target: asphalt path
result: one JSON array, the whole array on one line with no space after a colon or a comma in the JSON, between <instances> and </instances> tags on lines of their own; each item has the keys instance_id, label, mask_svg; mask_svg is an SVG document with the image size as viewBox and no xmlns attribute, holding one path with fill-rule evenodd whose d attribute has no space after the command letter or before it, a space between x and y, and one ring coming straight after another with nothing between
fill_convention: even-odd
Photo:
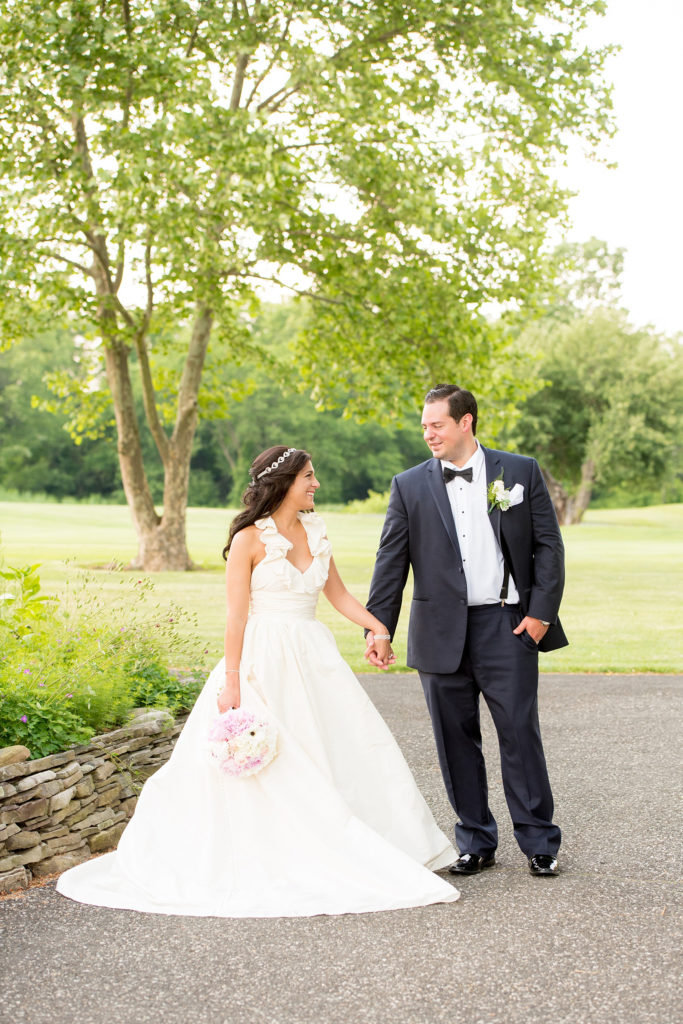
<instances>
[{"instance_id":1,"label":"asphalt path","mask_svg":"<svg viewBox=\"0 0 683 1024\"><path fill-rule=\"evenodd\" d=\"M683 1007L677 977L680 966L681 789L679 743L682 676L546 675L541 681L541 723L556 803L556 819L565 832L558 879L532 879L513 838L503 796L495 738L488 713L482 714L492 805L502 834L496 867L458 883L463 897L455 904L364 915L266 920L165 917L83 906L59 897L52 883L0 902L0 1019L13 1024L329 1024L621 1024L672 1024L683 1019ZM362 675L361 680L393 730L441 827L449 833L454 821L441 785L430 727L416 675Z\"/></svg>"}]
</instances>

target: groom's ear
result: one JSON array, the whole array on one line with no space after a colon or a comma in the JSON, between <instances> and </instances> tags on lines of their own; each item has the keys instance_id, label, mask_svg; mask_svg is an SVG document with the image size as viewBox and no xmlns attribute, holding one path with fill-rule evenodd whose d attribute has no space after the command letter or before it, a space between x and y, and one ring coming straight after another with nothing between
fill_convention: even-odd
<instances>
[{"instance_id":1,"label":"groom's ear","mask_svg":"<svg viewBox=\"0 0 683 1024\"><path fill-rule=\"evenodd\" d=\"M457 425L463 434L473 431L472 430L473 417L471 413L466 413L457 421Z\"/></svg>"}]
</instances>

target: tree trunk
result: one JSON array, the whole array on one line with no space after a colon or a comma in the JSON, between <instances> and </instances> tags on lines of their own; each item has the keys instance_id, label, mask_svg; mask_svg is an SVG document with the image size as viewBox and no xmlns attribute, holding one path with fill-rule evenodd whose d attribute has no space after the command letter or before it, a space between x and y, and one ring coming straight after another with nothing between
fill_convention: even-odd
<instances>
[{"instance_id":1,"label":"tree trunk","mask_svg":"<svg viewBox=\"0 0 683 1024\"><path fill-rule=\"evenodd\" d=\"M569 494L561 483L545 468L541 467L542 474L546 483L560 525L567 525L578 524L582 519L591 497L595 476L595 463L589 459L583 463L581 481L575 495Z\"/></svg>"},{"instance_id":2,"label":"tree trunk","mask_svg":"<svg viewBox=\"0 0 683 1024\"><path fill-rule=\"evenodd\" d=\"M179 390L178 409L174 431L160 451L164 467L163 515L159 516L155 510L144 467L128 361L128 350L122 341L111 341L105 347L105 364L114 406L118 437L118 453L123 485L138 540L138 552L130 567L147 571L185 571L193 567L186 544L186 512L191 454L197 419L199 385L212 325L212 318L208 310L201 308L197 313Z\"/></svg>"},{"instance_id":3,"label":"tree trunk","mask_svg":"<svg viewBox=\"0 0 683 1024\"><path fill-rule=\"evenodd\" d=\"M567 514L568 506L571 500L562 484L545 468L541 466L541 471L546 484L560 525L565 525L567 522Z\"/></svg>"},{"instance_id":4,"label":"tree trunk","mask_svg":"<svg viewBox=\"0 0 683 1024\"><path fill-rule=\"evenodd\" d=\"M118 438L118 455L123 487L138 539L138 553L130 566L147 571L187 570L192 567L186 543L186 509L193 438L196 430L199 388L212 325L212 316L207 307L199 304L179 387L177 416L172 438L168 438L160 421L146 341L154 304L149 243L145 251L148 297L146 310L138 322L121 306L117 296L123 273L122 261L113 274L100 204L91 161L85 121L81 110L75 108L72 119L75 153L86 180L84 190L88 200L89 221L84 230L93 258L88 274L93 279L98 300L97 321L102 332L106 373L113 404ZM129 364L129 347L119 328L121 315L134 340L138 355L146 420L164 466L164 510L162 516L157 515L146 475Z\"/></svg>"},{"instance_id":5,"label":"tree trunk","mask_svg":"<svg viewBox=\"0 0 683 1024\"><path fill-rule=\"evenodd\" d=\"M581 521L590 501L595 480L596 472L595 464L593 460L589 458L584 461L581 468L581 481L574 499L573 517L571 522L578 523Z\"/></svg>"}]
</instances>

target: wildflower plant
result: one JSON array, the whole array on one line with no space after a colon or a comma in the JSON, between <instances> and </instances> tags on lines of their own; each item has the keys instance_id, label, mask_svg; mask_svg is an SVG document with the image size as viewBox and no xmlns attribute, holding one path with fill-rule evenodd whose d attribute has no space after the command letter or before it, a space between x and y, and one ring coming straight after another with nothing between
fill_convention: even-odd
<instances>
[{"instance_id":1,"label":"wildflower plant","mask_svg":"<svg viewBox=\"0 0 683 1024\"><path fill-rule=\"evenodd\" d=\"M164 707L173 713L191 708L204 680L198 638L177 627L187 625L188 614L178 606L163 607L155 600L153 583L150 579L121 576L113 597L104 590L101 573L79 572L59 600L41 594L37 564L24 569L3 569L5 594L0 601L0 745L26 744L33 756L42 756L127 722L133 707Z\"/></svg>"}]
</instances>

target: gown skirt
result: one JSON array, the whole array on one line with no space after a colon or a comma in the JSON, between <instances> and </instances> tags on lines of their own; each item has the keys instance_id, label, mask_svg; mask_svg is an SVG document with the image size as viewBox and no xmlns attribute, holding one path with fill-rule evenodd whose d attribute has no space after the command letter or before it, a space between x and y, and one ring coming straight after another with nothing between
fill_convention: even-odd
<instances>
[{"instance_id":1,"label":"gown skirt","mask_svg":"<svg viewBox=\"0 0 683 1024\"><path fill-rule=\"evenodd\" d=\"M252 574L250 616L246 626L240 667L242 708L267 712L278 728L278 752L274 760L257 774L239 779L225 774L209 756L207 729L217 714L216 697L224 682L224 660L212 670L167 763L144 784L133 816L113 853L94 858L62 874L56 887L61 894L82 903L161 914L227 917L292 917L390 910L458 900L459 890L432 872L449 866L458 855L437 825L390 731L339 652L331 632L314 617L318 597L327 577L330 549L321 517L302 513L313 559L303 574L285 557L290 546L270 518L257 522L267 553Z\"/></svg>"}]
</instances>

